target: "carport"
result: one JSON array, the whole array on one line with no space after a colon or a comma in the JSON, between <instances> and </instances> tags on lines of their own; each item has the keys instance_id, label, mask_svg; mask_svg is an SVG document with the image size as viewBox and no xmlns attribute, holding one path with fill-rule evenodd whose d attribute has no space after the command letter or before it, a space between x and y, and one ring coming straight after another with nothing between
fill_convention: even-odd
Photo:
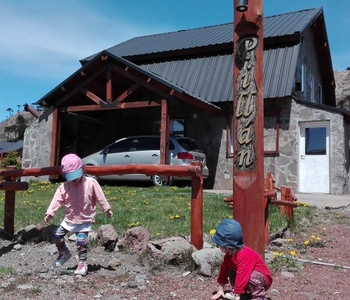
<instances>
[{"instance_id":1,"label":"carport","mask_svg":"<svg viewBox=\"0 0 350 300\"><path fill-rule=\"evenodd\" d=\"M86 63L78 70L36 103L49 109L52 120L50 166L59 165L60 158L67 153L74 152L82 157L97 150L118 138L126 135L139 134L150 134L152 129L152 122L160 119L161 153L161 163L166 164L169 134L169 123L171 118L180 117L190 113L202 110L215 114L227 114L222 109L210 103L198 99L192 96L184 90L124 59L113 55L105 50L96 55L92 60Z\"/></svg>"}]
</instances>

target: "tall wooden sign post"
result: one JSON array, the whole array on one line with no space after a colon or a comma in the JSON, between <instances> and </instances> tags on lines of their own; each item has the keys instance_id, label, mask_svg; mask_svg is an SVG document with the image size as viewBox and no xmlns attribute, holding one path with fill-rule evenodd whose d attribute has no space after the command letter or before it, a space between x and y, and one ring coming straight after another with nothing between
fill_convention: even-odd
<instances>
[{"instance_id":1,"label":"tall wooden sign post","mask_svg":"<svg viewBox=\"0 0 350 300\"><path fill-rule=\"evenodd\" d=\"M234 0L234 76L233 80L234 92L233 120L234 150L233 183L233 216L242 226L245 244L264 256L265 246L264 228L265 224L264 215L265 211L264 194L264 158L263 135L264 122L263 109L263 5L262 0Z\"/></svg>"}]
</instances>

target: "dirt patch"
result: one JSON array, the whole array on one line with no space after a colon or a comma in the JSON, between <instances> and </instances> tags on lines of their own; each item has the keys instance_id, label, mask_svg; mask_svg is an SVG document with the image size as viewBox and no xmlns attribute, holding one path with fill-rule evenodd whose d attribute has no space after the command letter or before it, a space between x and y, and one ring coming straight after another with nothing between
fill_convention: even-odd
<instances>
[{"instance_id":1,"label":"dirt patch","mask_svg":"<svg viewBox=\"0 0 350 300\"><path fill-rule=\"evenodd\" d=\"M179 266L150 266L145 257L134 255L124 252L109 252L100 247L96 247L89 252L89 274L84 277L72 275L77 263L73 257L60 271L51 267L56 254L54 245L45 243L35 244L14 244L7 241L0 240L0 266L3 274L9 267L7 275L1 274L2 278L0 285L1 299L144 299L165 299L169 298L193 300L198 299L209 299L216 286L216 274L212 277L203 277L187 265ZM273 272L274 281L268 296L275 300L283 300L296 299L300 300L319 299L349 299L350 281L350 269L344 267L350 266L350 253L348 249L350 242L350 208L343 208L333 210L320 209L316 211L317 225L310 228L305 232L290 237L295 243L302 244L312 236L321 237L324 247L307 247L295 250L298 258L310 261L310 263L303 263L301 271L289 273ZM291 245L277 250L286 252L294 250ZM266 250L273 251L277 249L269 246ZM75 247L72 243L72 250L75 254ZM11 274L11 270L15 270L16 274Z\"/></svg>"}]
</instances>

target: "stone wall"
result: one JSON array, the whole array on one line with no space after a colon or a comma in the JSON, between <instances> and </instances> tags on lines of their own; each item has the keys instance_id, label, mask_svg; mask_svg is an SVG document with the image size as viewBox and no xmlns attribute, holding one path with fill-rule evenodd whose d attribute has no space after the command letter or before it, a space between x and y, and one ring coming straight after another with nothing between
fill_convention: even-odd
<instances>
[{"instance_id":1,"label":"stone wall","mask_svg":"<svg viewBox=\"0 0 350 300\"><path fill-rule=\"evenodd\" d=\"M270 171L274 174L277 186L286 185L290 187L296 192L298 191L298 149L299 127L300 123L314 121L330 121L330 147L331 151L330 162L330 179L331 183L330 194L345 194L349 192L349 126L340 113L333 112L320 108L314 108L296 101L284 99L278 103L281 109L280 122L279 154L265 156L264 163L264 174ZM204 151L207 157L207 163L210 173L209 178L204 181L205 188L211 188L221 190L232 190L233 186L232 176L233 170L233 157L227 157L227 135L226 128L228 116L218 116L205 112L188 114L186 126L187 130L186 135L193 137ZM51 133L52 119L48 110L39 120L28 127L25 134L22 164L23 168L33 168L48 167L50 163L51 145ZM265 136L270 140L267 144L273 149L273 137L275 136L271 124L265 122ZM36 177L23 177L23 181L36 180L49 180L48 176ZM275 108L277 104L271 103Z\"/></svg>"},{"instance_id":2,"label":"stone wall","mask_svg":"<svg viewBox=\"0 0 350 300\"><path fill-rule=\"evenodd\" d=\"M51 110L47 110L37 121L34 121L26 130L24 135L24 139L22 161L22 168L37 168L48 167L50 166L51 144L51 137L52 119ZM46 176L34 177L32 176L22 177L21 181L48 181L50 176Z\"/></svg>"},{"instance_id":3,"label":"stone wall","mask_svg":"<svg viewBox=\"0 0 350 300\"><path fill-rule=\"evenodd\" d=\"M279 155L265 157L265 173L272 172L275 177L277 186L286 185L292 188L295 192L298 191L298 165L299 145L298 141L299 137L299 125L304 122L309 122L313 121L318 122L325 121L329 121L330 125L330 194L344 194L349 191L348 184L349 179L348 172L348 128L341 113L331 112L326 110L311 108L307 105L291 100L291 102L285 101L282 107L280 122Z\"/></svg>"}]
</instances>

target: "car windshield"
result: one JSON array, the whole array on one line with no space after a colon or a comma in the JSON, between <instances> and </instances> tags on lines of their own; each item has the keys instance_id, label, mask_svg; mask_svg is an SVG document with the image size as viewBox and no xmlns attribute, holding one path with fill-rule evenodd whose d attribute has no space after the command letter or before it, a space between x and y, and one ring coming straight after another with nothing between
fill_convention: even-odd
<instances>
[{"instance_id":1,"label":"car windshield","mask_svg":"<svg viewBox=\"0 0 350 300\"><path fill-rule=\"evenodd\" d=\"M200 150L198 146L195 142L194 140L185 138L178 138L177 140L179 144L180 144L182 148L189 151L202 152L202 150Z\"/></svg>"}]
</instances>

